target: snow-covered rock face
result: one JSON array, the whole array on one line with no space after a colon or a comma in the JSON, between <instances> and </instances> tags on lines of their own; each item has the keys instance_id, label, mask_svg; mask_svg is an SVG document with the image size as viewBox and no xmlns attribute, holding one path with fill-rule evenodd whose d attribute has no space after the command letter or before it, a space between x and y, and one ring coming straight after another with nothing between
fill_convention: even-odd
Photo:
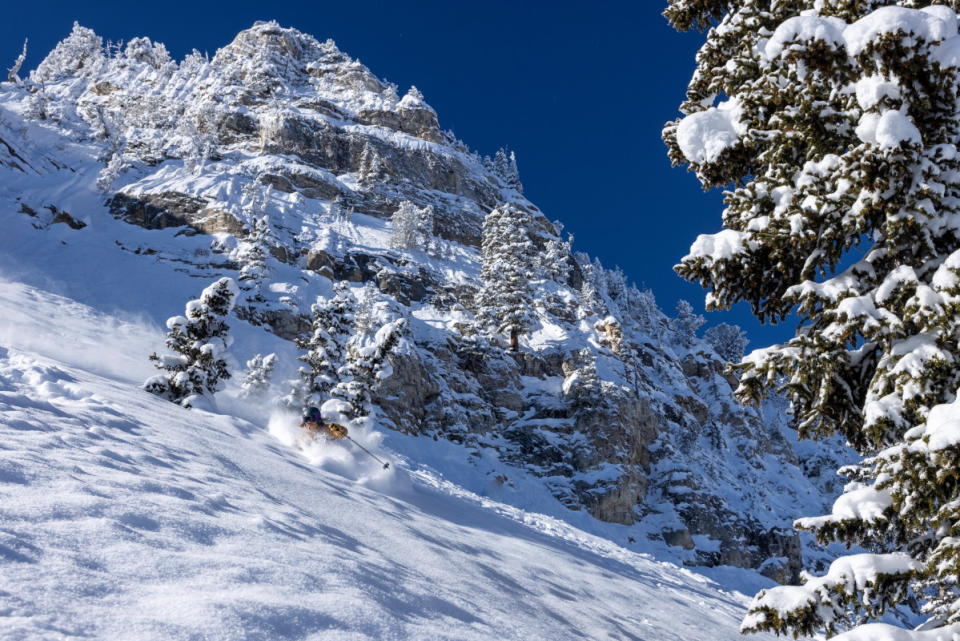
<instances>
[{"instance_id":1,"label":"snow-covered rock face","mask_svg":"<svg viewBox=\"0 0 960 641\"><path fill-rule=\"evenodd\" d=\"M623 275L564 248L557 229L522 195L513 155L482 158L439 127L437 115L415 87L403 95L328 42L271 23L257 23L210 58L195 54L175 63L161 45L137 38L121 52L106 51L96 34L79 26L23 83L0 84L0 206L16 215L17 230L45 230L51 238L30 237L42 251L65 251L55 243L91 248L104 268L46 275L89 295L79 284L116 269L126 279L149 272L153 288L121 286L104 294L112 305L163 319L210 282L221 277L240 278L255 222L266 216L270 239L261 287L241 293L234 315L257 331L292 339L310 329L307 315L317 295L330 297L334 280L367 285L409 320L409 338L392 358L392 373L374 393L378 426L410 434L443 438L465 445L464 467L489 454L538 476L563 505L630 528L631 538L655 541L684 563L757 567L782 580L796 573L801 546L788 527L796 513L814 513L829 505L829 482L819 480L818 449L799 455L784 436L782 410L741 408L731 399L731 381L714 349L659 311L651 295L626 284ZM504 202L530 212L532 246L566 252L563 276L534 275L534 325L515 354L476 335L475 314L481 227L485 214ZM405 201L432 214L420 248L393 241L391 217ZM702 141L702 128L690 127L690 153L717 155L738 136L735 104L710 116L724 122L724 137ZM156 283L182 283L179 301L158 295ZM239 340L232 348L243 363L258 351ZM279 359L279 378L294 376L296 362Z\"/></svg>"},{"instance_id":2,"label":"snow-covered rock face","mask_svg":"<svg viewBox=\"0 0 960 641\"><path fill-rule=\"evenodd\" d=\"M400 100L396 87L377 79L366 67L339 51L332 41L321 43L304 33L261 22L238 36L209 61L195 53L178 65L169 61L162 46L148 42L106 58L95 35L80 26L42 63L32 77L45 85L30 98L28 108L72 128L76 135L106 140L118 173L171 158L184 159L184 170L215 163L220 154L232 155L230 166L216 165L207 168L212 172L229 172L245 161L244 171L286 193L330 200L340 197L346 206L379 216L389 216L403 198L436 208L438 234L467 244L478 244L482 214L500 202L497 186L479 166L481 158L457 149L457 142L440 130L435 114L416 89ZM198 192L209 192L209 182L196 179L188 172L167 167L161 175L153 174L148 183L127 180L114 206L146 224L159 227L187 223L205 232L235 232L249 221L229 208L230 194L208 203ZM365 188L360 182L389 186L389 195ZM141 211L152 206L160 209L144 220ZM188 205L167 206L169 200L189 201Z\"/></svg>"}]
</instances>

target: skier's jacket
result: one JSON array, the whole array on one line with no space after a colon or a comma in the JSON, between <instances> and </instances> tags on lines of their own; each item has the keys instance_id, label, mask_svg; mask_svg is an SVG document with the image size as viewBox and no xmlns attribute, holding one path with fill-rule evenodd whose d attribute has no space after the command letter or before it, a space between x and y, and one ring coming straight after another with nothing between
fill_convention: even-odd
<instances>
[{"instance_id":1,"label":"skier's jacket","mask_svg":"<svg viewBox=\"0 0 960 641\"><path fill-rule=\"evenodd\" d=\"M310 432L316 434L322 434L332 439L340 439L346 437L348 434L347 428L341 425L334 423L327 423L320 421L306 420L300 425Z\"/></svg>"}]
</instances>

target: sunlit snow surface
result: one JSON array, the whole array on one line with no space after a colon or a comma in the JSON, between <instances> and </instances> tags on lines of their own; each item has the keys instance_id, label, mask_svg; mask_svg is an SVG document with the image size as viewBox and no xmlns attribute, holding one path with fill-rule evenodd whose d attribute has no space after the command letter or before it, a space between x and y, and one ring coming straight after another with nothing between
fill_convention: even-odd
<instances>
[{"instance_id":1,"label":"sunlit snow surface","mask_svg":"<svg viewBox=\"0 0 960 641\"><path fill-rule=\"evenodd\" d=\"M119 366L156 347L163 337L157 329L112 317L27 285L2 281L0 285L0 526L0 637L7 640L86 638L119 640L182 639L643 639L649 641L735 639L746 599L688 571L632 552L552 518L519 510L469 492L380 445L376 434L355 434L358 440L395 464L387 471L348 444L300 444L287 419L275 415L271 425L229 415L185 410L140 391L140 368ZM425 461L439 445L423 438L417 440Z\"/></svg>"}]
</instances>

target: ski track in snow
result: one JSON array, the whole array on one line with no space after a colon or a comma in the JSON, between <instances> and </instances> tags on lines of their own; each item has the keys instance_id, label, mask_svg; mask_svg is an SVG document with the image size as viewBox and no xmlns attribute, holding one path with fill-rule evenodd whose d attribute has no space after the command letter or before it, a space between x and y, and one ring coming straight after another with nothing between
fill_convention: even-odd
<instances>
[{"instance_id":1,"label":"ski track in snow","mask_svg":"<svg viewBox=\"0 0 960 641\"><path fill-rule=\"evenodd\" d=\"M272 435L266 426L232 416L183 409L142 392L134 381L119 375L127 360L141 359L158 338L157 330L113 319L80 304L23 285L0 281L0 558L0 637L7 640L83 638L120 640L239 639L536 639L734 640L747 599L684 569L637 554L553 518L526 512L471 493L429 472L394 469L383 473L375 463L337 445L309 445L304 453ZM26 333L28 319L42 319L35 334ZM373 435L356 435L363 443L376 446Z\"/></svg>"}]
</instances>

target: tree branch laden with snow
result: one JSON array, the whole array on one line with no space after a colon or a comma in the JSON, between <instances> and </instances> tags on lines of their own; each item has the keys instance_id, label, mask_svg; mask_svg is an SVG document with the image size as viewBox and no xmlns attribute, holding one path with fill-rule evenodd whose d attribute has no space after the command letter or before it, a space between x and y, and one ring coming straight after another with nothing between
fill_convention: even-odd
<instances>
[{"instance_id":1,"label":"tree branch laden with snow","mask_svg":"<svg viewBox=\"0 0 960 641\"><path fill-rule=\"evenodd\" d=\"M840 638L862 639L869 622L913 593L920 599L931 630L960 622L960 591L957 586L960 486L955 470L960 461L952 443L939 448L944 403L953 401L960 383L960 146L960 40L956 2L903 1L887 7L885 2L671 0L665 14L681 30L711 25L678 120L665 125L664 137L674 164L688 164L705 187L731 186L725 197L722 232L698 237L675 271L708 289L707 309L722 309L746 301L762 321L778 322L798 313L800 327L786 343L754 351L740 362L739 398L754 402L774 388L789 396L801 438L841 434L865 457L860 464L840 470L852 480L830 515L797 520L797 527L812 530L822 540L865 546L883 554L840 558L828 574L798 587L772 589L757 596L743 629L799 634L848 632ZM902 631L901 637L883 628L889 639L935 639L934 633Z\"/></svg>"}]
</instances>

